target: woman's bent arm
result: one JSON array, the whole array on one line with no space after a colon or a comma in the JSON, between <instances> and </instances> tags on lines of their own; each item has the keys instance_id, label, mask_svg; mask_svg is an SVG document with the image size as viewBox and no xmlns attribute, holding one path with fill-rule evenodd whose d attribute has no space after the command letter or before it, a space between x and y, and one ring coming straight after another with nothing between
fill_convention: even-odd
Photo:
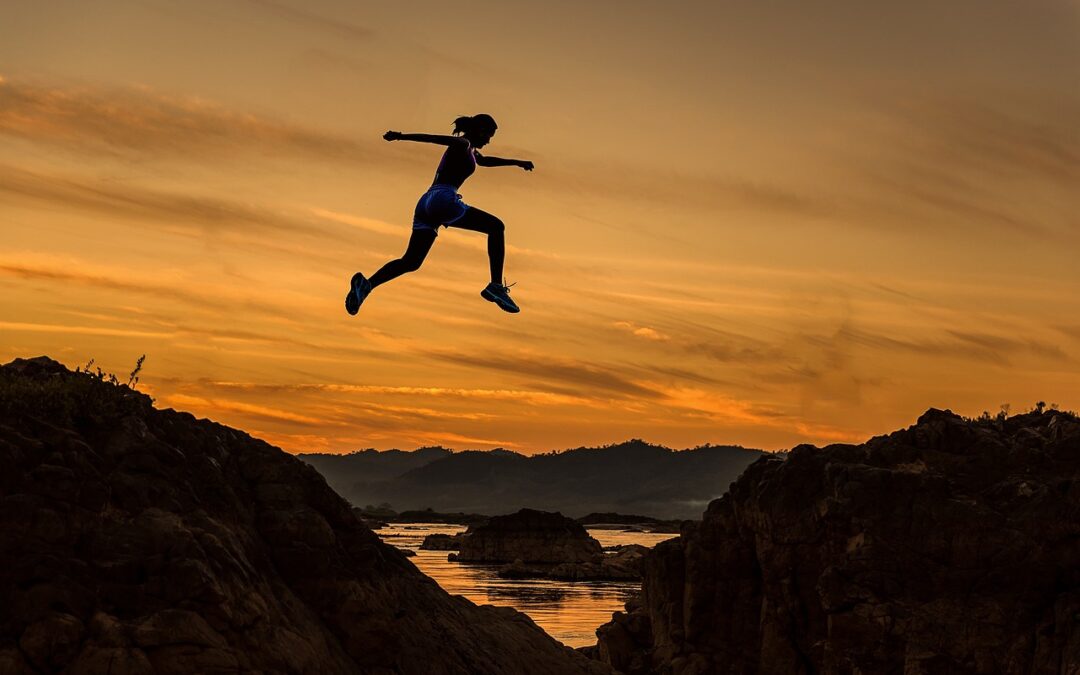
<instances>
[{"instance_id":1,"label":"woman's bent arm","mask_svg":"<svg viewBox=\"0 0 1080 675\"><path fill-rule=\"evenodd\" d=\"M518 166L528 171L533 170L533 163L530 161L502 158L490 156L484 156L477 153L477 165L487 167L512 166Z\"/></svg>"}]
</instances>

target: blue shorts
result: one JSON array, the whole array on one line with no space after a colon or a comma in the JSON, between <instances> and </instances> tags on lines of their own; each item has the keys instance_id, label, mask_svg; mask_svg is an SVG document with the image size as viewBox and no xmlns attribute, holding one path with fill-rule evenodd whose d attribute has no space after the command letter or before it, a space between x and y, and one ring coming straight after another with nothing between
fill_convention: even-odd
<instances>
[{"instance_id":1,"label":"blue shorts","mask_svg":"<svg viewBox=\"0 0 1080 675\"><path fill-rule=\"evenodd\" d=\"M414 213L413 229L431 229L436 231L439 225L449 225L461 218L469 207L464 202L454 186L443 184L435 184L418 200Z\"/></svg>"}]
</instances>

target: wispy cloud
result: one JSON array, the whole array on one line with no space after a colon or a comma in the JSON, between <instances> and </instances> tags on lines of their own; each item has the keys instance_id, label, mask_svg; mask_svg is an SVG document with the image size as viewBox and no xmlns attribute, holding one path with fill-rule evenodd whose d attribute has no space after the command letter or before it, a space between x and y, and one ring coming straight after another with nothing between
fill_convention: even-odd
<instances>
[{"instance_id":1,"label":"wispy cloud","mask_svg":"<svg viewBox=\"0 0 1080 675\"><path fill-rule=\"evenodd\" d=\"M93 326L16 322L0 321L0 330L4 330L28 332L55 333L82 335L95 335L115 337L146 338L165 338L172 337L172 333L164 332Z\"/></svg>"},{"instance_id":2,"label":"wispy cloud","mask_svg":"<svg viewBox=\"0 0 1080 675\"><path fill-rule=\"evenodd\" d=\"M568 162L536 175L537 183L557 185L562 193L569 192L592 199L603 198L621 202L628 199L663 204L677 204L719 213L742 210L762 212L776 216L810 219L834 217L842 212L843 205L834 199L789 185L756 180L664 171L662 177L654 170L625 165L616 166L582 162Z\"/></svg>"},{"instance_id":3,"label":"wispy cloud","mask_svg":"<svg viewBox=\"0 0 1080 675\"><path fill-rule=\"evenodd\" d=\"M290 25L298 25L312 28L326 34L349 40L366 40L375 36L375 31L348 21L296 8L285 3L272 0L247 0L248 3L264 10L269 14L277 16L288 21Z\"/></svg>"},{"instance_id":4,"label":"wispy cloud","mask_svg":"<svg viewBox=\"0 0 1080 675\"><path fill-rule=\"evenodd\" d=\"M1055 325L1055 329L1075 339L1080 339L1080 324L1071 325L1067 324Z\"/></svg>"},{"instance_id":5,"label":"wispy cloud","mask_svg":"<svg viewBox=\"0 0 1080 675\"><path fill-rule=\"evenodd\" d=\"M866 434L822 423L806 420L777 408L720 394L712 390L690 387L661 387L660 391L664 397L663 402L675 409L687 410L691 415L699 416L717 423L728 425L749 425L771 428L796 434L804 440L813 442L832 441L854 442L866 439Z\"/></svg>"},{"instance_id":6,"label":"wispy cloud","mask_svg":"<svg viewBox=\"0 0 1080 675\"><path fill-rule=\"evenodd\" d=\"M638 325L633 322L627 321L615 321L612 325L617 328L637 337L653 341L667 341L671 339L670 336L654 328L648 326Z\"/></svg>"},{"instance_id":7,"label":"wispy cloud","mask_svg":"<svg viewBox=\"0 0 1080 675\"><path fill-rule=\"evenodd\" d=\"M1019 339L997 335L967 331L948 330L948 333L964 343L991 350L1000 354L1011 354L1026 352L1033 355L1059 361L1069 360L1067 354L1058 346L1031 339Z\"/></svg>"},{"instance_id":8,"label":"wispy cloud","mask_svg":"<svg viewBox=\"0 0 1080 675\"><path fill-rule=\"evenodd\" d=\"M1080 202L1075 186L1080 180L1080 142L1075 121L1080 115L1080 98L1066 94L1047 96L1017 90L1009 96L912 95L908 100L898 102L882 115L893 122L891 136L881 140L871 162L862 167L863 175L883 189L880 197L863 206L880 214L879 222L896 223L898 219L909 227L938 228L943 221L968 233L986 228L1036 235L1076 236L1075 212Z\"/></svg>"},{"instance_id":9,"label":"wispy cloud","mask_svg":"<svg viewBox=\"0 0 1080 675\"><path fill-rule=\"evenodd\" d=\"M643 372L642 380L652 380L659 376L666 379L677 381L694 382L700 384L712 386L731 386L735 384L731 381L710 376L702 368L690 369L651 364L638 363L628 367Z\"/></svg>"},{"instance_id":10,"label":"wispy cloud","mask_svg":"<svg viewBox=\"0 0 1080 675\"><path fill-rule=\"evenodd\" d=\"M198 197L149 189L137 185L81 179L65 176L42 174L0 165L0 196L8 200L29 200L53 207L88 211L112 217L134 218L161 227L168 227L179 232L178 224L188 224L198 226L189 232L197 235L240 230L248 231L267 230L292 233L326 236L327 231L312 224L257 205L210 197Z\"/></svg>"},{"instance_id":11,"label":"wispy cloud","mask_svg":"<svg viewBox=\"0 0 1080 675\"><path fill-rule=\"evenodd\" d=\"M302 126L246 112L239 112L199 98L172 96L146 88L83 86L49 87L21 81L0 81L0 134L86 151L137 152L158 156L204 158L209 152L225 159L238 150L261 153L290 154L344 162L363 162L380 152L379 139L361 142L355 139L321 132Z\"/></svg>"},{"instance_id":12,"label":"wispy cloud","mask_svg":"<svg viewBox=\"0 0 1080 675\"><path fill-rule=\"evenodd\" d=\"M407 406L379 403L368 401L351 401L347 415L342 421L355 420L357 415L362 414L391 417L398 419L430 421L450 420L487 421L498 418L496 414L481 412L459 412L450 410L427 407Z\"/></svg>"},{"instance_id":13,"label":"wispy cloud","mask_svg":"<svg viewBox=\"0 0 1080 675\"><path fill-rule=\"evenodd\" d=\"M1031 339L1020 339L973 331L959 331L945 328L935 335L920 337L888 335L856 327L850 320L845 320L837 330L828 336L817 335L801 337L805 342L821 349L821 357L816 365L805 363L790 366L787 372L807 385L813 385L815 398L837 398L851 402L859 401L859 391L863 386L879 383L876 378L864 375L860 377L850 370L853 352L858 347L889 353L903 353L922 358L928 357L955 360L969 360L1005 366L1017 358L1025 356L1060 363L1068 363L1073 360L1058 346Z\"/></svg>"},{"instance_id":14,"label":"wispy cloud","mask_svg":"<svg viewBox=\"0 0 1080 675\"><path fill-rule=\"evenodd\" d=\"M779 361L790 359L790 355L784 353L777 347L759 344L747 344L739 345L731 341L714 340L706 342L702 341L689 342L683 346L688 353L701 355L713 360L726 363L759 363L766 362L775 363Z\"/></svg>"},{"instance_id":15,"label":"wispy cloud","mask_svg":"<svg viewBox=\"0 0 1080 675\"><path fill-rule=\"evenodd\" d=\"M400 226L396 226L376 219L358 216L317 207L311 207L310 212L317 217L344 224L370 232L401 237L404 229Z\"/></svg>"},{"instance_id":16,"label":"wispy cloud","mask_svg":"<svg viewBox=\"0 0 1080 675\"><path fill-rule=\"evenodd\" d=\"M687 326L686 330L665 332L653 327L629 321L620 320L612 323L614 327L649 342L658 343L658 348L662 348L669 353L676 351L682 355L694 357L705 357L711 360L729 364L777 363L790 360L792 355L786 353L778 347L741 336L729 335L706 327L694 326L692 322L683 321Z\"/></svg>"},{"instance_id":17,"label":"wispy cloud","mask_svg":"<svg viewBox=\"0 0 1080 675\"><path fill-rule=\"evenodd\" d=\"M913 206L920 205L944 216L947 222L954 223L970 232L988 224L1002 227L1006 229L1036 235L1049 233L1046 224L1030 216L1010 212L1010 206L995 205L992 191L964 178L957 177L938 166L926 166L911 162L904 166L892 166L887 173L875 171L869 174L882 186L896 194L905 206L901 207L907 216L905 223L927 230L935 229L941 222L940 217L927 217L914 212Z\"/></svg>"},{"instance_id":18,"label":"wispy cloud","mask_svg":"<svg viewBox=\"0 0 1080 675\"><path fill-rule=\"evenodd\" d=\"M572 389L584 390L597 389L633 397L656 398L656 392L621 375L614 369L583 361L527 352L507 354L474 353L446 350L430 350L425 353L429 358L458 365L535 378L570 385Z\"/></svg>"},{"instance_id":19,"label":"wispy cloud","mask_svg":"<svg viewBox=\"0 0 1080 675\"><path fill-rule=\"evenodd\" d=\"M237 151L275 155L296 155L321 160L352 163L415 164L422 159L389 150L376 134L362 141L245 111L236 110L201 98L170 95L145 87L47 86L19 80L0 80L0 134L87 152L137 153L155 158L185 158L201 160L211 155L223 160L234 157ZM742 208L809 217L820 217L834 213L836 205L818 196L763 182L685 175L658 181L655 172L627 166L613 167L566 162L537 174L534 184L614 199L686 204L706 208ZM264 3L275 11L298 11L277 3Z\"/></svg>"},{"instance_id":20,"label":"wispy cloud","mask_svg":"<svg viewBox=\"0 0 1080 675\"><path fill-rule=\"evenodd\" d=\"M90 153L134 153L154 159L184 158L201 161L211 156L222 161L234 158L238 152L304 157L325 161L405 166L418 165L422 157L393 151L374 134L371 139L360 140L229 107L203 99L165 94L145 87L51 86L12 80L0 82L0 134ZM611 166L570 160L537 173L532 185L568 194L623 201L677 204L699 209L746 210L800 218L835 217L841 205L833 199L789 186L758 180L687 174L658 176L656 171L627 165ZM277 9L293 10L277 3L268 3Z\"/></svg>"},{"instance_id":21,"label":"wispy cloud","mask_svg":"<svg viewBox=\"0 0 1080 675\"><path fill-rule=\"evenodd\" d=\"M269 301L262 297L239 290L226 291L220 288L207 288L203 285L185 283L183 278L175 269L151 276L120 268L94 265L84 260L75 260L66 258L0 254L0 275L96 288L118 290L171 301L179 301L202 308L209 308L231 313L239 310L256 313L284 321L298 312L299 307L280 302Z\"/></svg>"},{"instance_id":22,"label":"wispy cloud","mask_svg":"<svg viewBox=\"0 0 1080 675\"><path fill-rule=\"evenodd\" d=\"M682 408L704 414L715 420L744 423L767 423L772 424L774 420L789 416L779 410L771 409L749 401L741 400L720 394L713 390L696 387L678 386L659 386L658 391L664 404L678 408Z\"/></svg>"},{"instance_id":23,"label":"wispy cloud","mask_svg":"<svg viewBox=\"0 0 1080 675\"><path fill-rule=\"evenodd\" d=\"M327 425L327 420L266 406L236 401L219 399L207 399L179 393L166 395L162 400L166 403L203 414L212 415L219 412L231 412L253 417L297 425L314 427Z\"/></svg>"},{"instance_id":24,"label":"wispy cloud","mask_svg":"<svg viewBox=\"0 0 1080 675\"><path fill-rule=\"evenodd\" d=\"M513 441L478 437L449 432L422 432L414 435L418 440L418 445L459 447L463 446L470 447L508 448L509 449L521 447L521 444Z\"/></svg>"},{"instance_id":25,"label":"wispy cloud","mask_svg":"<svg viewBox=\"0 0 1080 675\"><path fill-rule=\"evenodd\" d=\"M414 396L453 399L462 398L507 401L525 403L532 405L565 405L570 406L587 405L591 402L586 398L542 391L498 389L392 386L321 383L273 384L242 382L207 381L200 383L217 388L272 393L305 392L309 391L336 394L360 394Z\"/></svg>"},{"instance_id":26,"label":"wispy cloud","mask_svg":"<svg viewBox=\"0 0 1080 675\"><path fill-rule=\"evenodd\" d=\"M1069 94L1037 97L1027 93L1014 100L996 100L992 97L917 99L911 104L895 108L895 113L925 135L917 136L912 149L928 153L927 163L945 163L983 173L1020 177L1032 176L1070 186L1080 180L1080 137L1076 132L1076 121L1080 116L1080 99Z\"/></svg>"}]
</instances>

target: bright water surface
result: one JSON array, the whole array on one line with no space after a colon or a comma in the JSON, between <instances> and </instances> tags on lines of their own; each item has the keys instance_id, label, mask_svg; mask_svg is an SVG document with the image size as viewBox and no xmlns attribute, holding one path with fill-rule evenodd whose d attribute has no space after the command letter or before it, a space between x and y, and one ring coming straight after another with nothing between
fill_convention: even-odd
<instances>
[{"instance_id":1,"label":"bright water surface","mask_svg":"<svg viewBox=\"0 0 1080 675\"><path fill-rule=\"evenodd\" d=\"M435 580L449 593L464 596L475 603L509 606L527 614L551 636L569 646L578 647L596 643L595 628L609 621L613 612L622 610L627 599L640 590L640 582L569 582L540 579L500 579L496 573L499 566L447 562L448 551L430 551L418 550L425 535L437 533L452 534L464 531L465 527L456 525L409 523L389 525L376 531L387 544L416 551L417 555L409 558L420 570ZM589 533L605 547L620 544L638 544L650 547L678 535L660 534L589 528Z\"/></svg>"}]
</instances>

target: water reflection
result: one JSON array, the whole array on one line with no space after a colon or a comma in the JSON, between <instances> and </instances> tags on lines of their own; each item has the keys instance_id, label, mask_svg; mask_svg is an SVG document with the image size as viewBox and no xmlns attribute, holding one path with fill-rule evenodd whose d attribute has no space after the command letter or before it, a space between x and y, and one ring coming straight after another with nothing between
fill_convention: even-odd
<instances>
[{"instance_id":1,"label":"water reflection","mask_svg":"<svg viewBox=\"0 0 1080 675\"><path fill-rule=\"evenodd\" d=\"M558 610L568 593L561 589L540 589L521 586L509 586L507 587L489 587L486 592L488 600L493 604L501 604L499 600L509 600L510 604L536 608L545 608Z\"/></svg>"},{"instance_id":2,"label":"water reflection","mask_svg":"<svg viewBox=\"0 0 1080 675\"><path fill-rule=\"evenodd\" d=\"M447 562L447 551L423 551L418 548L427 534L454 534L466 530L464 526L440 524L392 524L376 532L394 546L416 550L417 556L409 558L418 568L437 582L449 593L461 595L478 604L489 604L512 607L527 614L554 638L572 647L595 644L595 628L611 619L612 612L621 610L626 601L640 589L638 582L572 582L537 579L502 579L497 576L498 566ZM590 534L604 547L631 543L651 546L677 535L589 529Z\"/></svg>"}]
</instances>

